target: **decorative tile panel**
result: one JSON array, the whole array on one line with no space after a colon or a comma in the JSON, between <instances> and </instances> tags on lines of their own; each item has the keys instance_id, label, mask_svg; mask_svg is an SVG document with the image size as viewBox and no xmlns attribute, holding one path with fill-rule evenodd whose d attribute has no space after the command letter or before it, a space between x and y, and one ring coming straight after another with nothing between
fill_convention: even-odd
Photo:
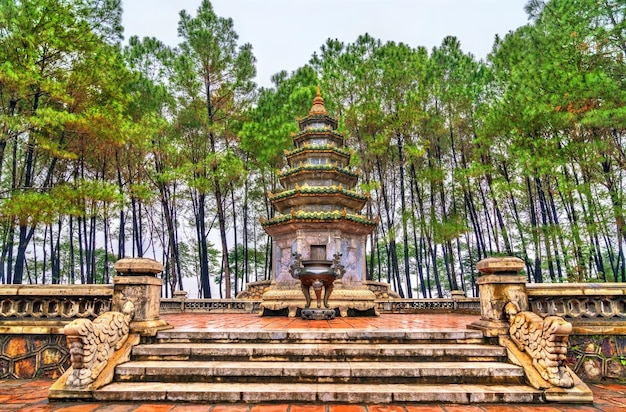
<instances>
[{"instance_id":1,"label":"decorative tile panel","mask_svg":"<svg viewBox=\"0 0 626 412\"><path fill-rule=\"evenodd\" d=\"M51 334L47 335L0 335L0 379L31 379L41 377L56 379L60 377L70 365L69 354L64 335Z\"/></svg>"}]
</instances>

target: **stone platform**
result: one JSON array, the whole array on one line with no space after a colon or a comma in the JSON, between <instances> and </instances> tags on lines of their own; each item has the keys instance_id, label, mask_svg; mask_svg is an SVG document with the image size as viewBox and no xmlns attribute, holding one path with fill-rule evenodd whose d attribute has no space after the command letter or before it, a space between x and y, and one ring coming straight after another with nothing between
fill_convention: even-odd
<instances>
[{"instance_id":1,"label":"stone platform","mask_svg":"<svg viewBox=\"0 0 626 412\"><path fill-rule=\"evenodd\" d=\"M48 388L55 382L51 378L42 378L32 380L0 379L0 388L2 388L0 411L32 411L67 412L116 411L121 412L189 412L193 411L202 412L351 412L476 412L514 411L519 412L610 412L626 410L626 384L617 382L604 382L590 385L594 395L594 405L580 405L574 404L553 406L529 404L499 404L482 406L474 405L454 405L435 403L428 403L417 405L402 404L398 405L381 405L376 403L354 404L315 404L300 402L288 402L248 404L237 404L217 402L186 403L178 402L156 403L152 401L118 402L48 401Z\"/></svg>"},{"instance_id":2,"label":"stone platform","mask_svg":"<svg viewBox=\"0 0 626 412\"><path fill-rule=\"evenodd\" d=\"M407 404L440 402L448 404L545 403L547 399L543 392L526 385L522 368L506 362L506 349L484 339L482 332L466 329L466 325L476 320L477 316L447 315L385 315L374 318L338 318L330 320L310 320L280 317L260 317L252 315L218 315L198 316L183 314L166 316L175 329L159 332L155 340L135 347L130 361L116 367L114 382L93 392L93 401L120 402L213 402L258 404L265 402L353 404ZM590 403L590 397L568 398L569 402Z\"/></svg>"},{"instance_id":3,"label":"stone platform","mask_svg":"<svg viewBox=\"0 0 626 412\"><path fill-rule=\"evenodd\" d=\"M439 412L478 412L495 411L544 412L548 411L571 412L583 410L589 412L604 412L626 410L626 384L615 382L606 382L589 385L594 395L594 403L582 405L577 403L556 405L515 403L482 405L454 405L431 402L418 405L403 404L383 405L376 403L351 404L339 403L332 404L303 402L264 402L244 404L235 404L217 401L209 402L186 402L174 401L162 402L148 401L116 402L48 401L48 389L55 382L52 378L30 380L0 379L0 410L49 411L53 412L80 411L118 411L123 412L166 411L174 412L183 411L221 412L226 411L249 412L376 412L387 411L410 412L424 411ZM378 318L339 318L328 321L308 321L297 318L271 317L260 317L253 315L195 314L162 315L164 319L180 330L214 330L240 328L245 330L260 329L269 331L286 330L321 331L350 328L373 331L391 327L425 330L440 329L444 327L462 328L476 320L478 316L437 314L401 315L383 315ZM265 383L259 383L258 388L267 387Z\"/></svg>"},{"instance_id":4,"label":"stone platform","mask_svg":"<svg viewBox=\"0 0 626 412\"><path fill-rule=\"evenodd\" d=\"M481 332L464 329L441 328L432 330L413 330L405 328L271 329L249 327L214 330L190 330L176 329L159 332L156 343L144 344L134 347L131 361L116 367L115 382L93 392L97 401L214 401L240 403L276 402L345 403L412 403L441 402L458 404L503 402L544 403L542 392L524 384L523 368L506 362L506 350L502 347L485 343ZM333 319L309 322L333 323Z\"/></svg>"}]
</instances>

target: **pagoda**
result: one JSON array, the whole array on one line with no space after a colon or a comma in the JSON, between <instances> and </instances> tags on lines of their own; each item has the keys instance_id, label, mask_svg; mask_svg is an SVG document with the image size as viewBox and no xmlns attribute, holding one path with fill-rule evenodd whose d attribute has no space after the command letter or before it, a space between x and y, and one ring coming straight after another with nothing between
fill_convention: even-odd
<instances>
[{"instance_id":1,"label":"pagoda","mask_svg":"<svg viewBox=\"0 0 626 412\"><path fill-rule=\"evenodd\" d=\"M338 259L345 270L342 279L336 281L328 306L344 316L372 315L376 313L374 293L363 285L366 269L366 239L377 225L377 221L360 214L370 197L355 190L359 175L350 168L351 151L346 148L343 136L337 132L337 120L329 116L318 86L312 106L307 116L298 121L299 131L293 135L294 149L285 152L287 167L278 175L283 191L268 195L276 213L273 218L261 221L262 227L272 239L272 282L268 291L263 294L262 314L271 314L288 309L289 316L296 316L297 310L305 308L305 299L298 280L292 277L290 270L296 258L329 261Z\"/></svg>"}]
</instances>

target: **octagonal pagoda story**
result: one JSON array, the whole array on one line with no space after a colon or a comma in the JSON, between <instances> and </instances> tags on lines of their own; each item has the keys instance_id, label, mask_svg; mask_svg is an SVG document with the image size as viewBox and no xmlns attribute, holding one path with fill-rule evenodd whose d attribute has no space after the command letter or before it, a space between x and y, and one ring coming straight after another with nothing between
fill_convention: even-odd
<instances>
[{"instance_id":1,"label":"octagonal pagoda story","mask_svg":"<svg viewBox=\"0 0 626 412\"><path fill-rule=\"evenodd\" d=\"M337 120L329 116L318 86L312 106L307 116L298 121L299 131L293 137L294 149L285 152L287 167L278 175L282 190L269 196L276 215L268 220L262 220L261 225L272 239L273 266L271 287L263 296L263 313L288 309L289 316L295 316L298 309L304 308L305 300L298 280L291 277L289 270L294 261L294 253L300 254L303 259L333 260L335 254L340 253L345 272L342 281L335 281L335 289L329 301L330 307L340 311L341 316L347 316L350 309L352 314L367 311L375 313L374 293L361 284L365 276L366 238L377 227L377 221L366 217L361 212L370 197L366 194L362 194L355 190L359 175L349 166L351 153L345 145L343 136L337 132Z\"/></svg>"}]
</instances>

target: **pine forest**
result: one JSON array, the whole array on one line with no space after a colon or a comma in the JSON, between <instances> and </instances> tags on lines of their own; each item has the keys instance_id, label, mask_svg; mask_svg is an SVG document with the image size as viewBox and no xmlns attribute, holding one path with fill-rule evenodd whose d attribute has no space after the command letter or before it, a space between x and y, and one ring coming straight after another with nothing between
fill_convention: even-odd
<instances>
[{"instance_id":1,"label":"pine forest","mask_svg":"<svg viewBox=\"0 0 626 412\"><path fill-rule=\"evenodd\" d=\"M278 172L285 167L284 151L291 149L298 118L306 115L319 86L330 114L337 117L355 168L360 170L359 191L371 195L364 212L379 223L368 243L367 278L390 283L405 298L441 298L458 289L476 297L476 262L491 256L517 256L525 262L528 282L626 282L626 3L622 0L529 0L526 7L529 23L496 39L486 60L464 52L457 37L444 37L432 51L417 45L382 41L364 33L355 39L329 39L295 71L275 73L272 87L257 87L253 44L240 44L233 19L216 14L209 0L203 0L197 10L181 11L178 20L179 45L171 48L156 38L123 38L122 0L3 0L0 4L0 284L110 283L115 261L125 256L154 258L164 264L164 297L191 284L190 294L205 298L234 298L248 283L270 278L270 241L258 222L274 214L267 195L278 190Z\"/></svg>"}]
</instances>

